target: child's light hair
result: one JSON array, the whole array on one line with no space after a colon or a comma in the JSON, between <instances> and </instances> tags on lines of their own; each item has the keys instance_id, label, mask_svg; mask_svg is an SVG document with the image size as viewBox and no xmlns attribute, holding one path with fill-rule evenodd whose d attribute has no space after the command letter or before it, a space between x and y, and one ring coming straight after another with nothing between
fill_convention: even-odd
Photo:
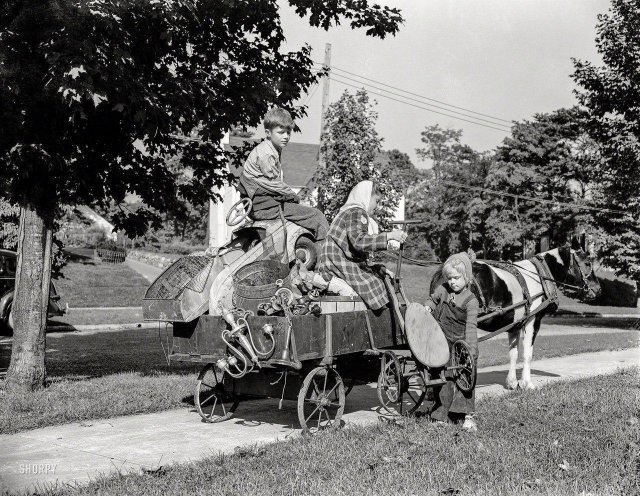
<instances>
[{"instance_id":1,"label":"child's light hair","mask_svg":"<svg viewBox=\"0 0 640 496\"><path fill-rule=\"evenodd\" d=\"M278 126L289 129L293 129L294 125L294 122L290 114L287 110L278 107L274 107L267 112L263 121L263 125L265 130L271 130Z\"/></svg>"},{"instance_id":2,"label":"child's light hair","mask_svg":"<svg viewBox=\"0 0 640 496\"><path fill-rule=\"evenodd\" d=\"M443 267L442 273L446 279L450 275L452 271L459 273L463 278L467 284L470 282L466 273L466 268L464 264L461 260L455 259L451 261L446 263Z\"/></svg>"}]
</instances>

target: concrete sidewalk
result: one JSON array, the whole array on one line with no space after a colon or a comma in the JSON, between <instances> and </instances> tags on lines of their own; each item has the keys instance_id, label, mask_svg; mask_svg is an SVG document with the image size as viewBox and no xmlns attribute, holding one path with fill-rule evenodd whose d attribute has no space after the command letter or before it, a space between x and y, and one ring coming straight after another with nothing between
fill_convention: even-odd
<instances>
[{"instance_id":1,"label":"concrete sidewalk","mask_svg":"<svg viewBox=\"0 0 640 496\"><path fill-rule=\"evenodd\" d=\"M46 483L85 483L101 474L147 470L152 470L164 465L193 461L217 453L232 453L236 447L249 444L273 442L301 434L297 426L296 403L284 402L282 410L278 410L278 400L256 400L241 403L235 417L226 422L218 424L204 424L192 407L158 413L84 422L44 428L11 435L0 435L0 490L16 491L32 489ZM621 367L628 367L640 363L640 348L626 350L594 353L534 361L533 379L537 386L556 380L610 373ZM370 424L378 421L380 414L374 385L355 387L347 399L344 418L346 424ZM478 378L477 397L503 394L507 366L495 366L481 369Z\"/></svg>"}]
</instances>

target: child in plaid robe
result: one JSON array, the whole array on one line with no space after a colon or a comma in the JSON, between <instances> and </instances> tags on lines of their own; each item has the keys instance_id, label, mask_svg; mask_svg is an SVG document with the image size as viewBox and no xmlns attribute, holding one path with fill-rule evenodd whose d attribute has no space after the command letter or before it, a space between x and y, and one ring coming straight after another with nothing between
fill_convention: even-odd
<instances>
[{"instance_id":1,"label":"child in plaid robe","mask_svg":"<svg viewBox=\"0 0 640 496\"><path fill-rule=\"evenodd\" d=\"M375 210L380 193L371 181L362 181L353 188L345 204L332 222L320 255L319 272L325 280L330 281L328 289L345 287L344 283L352 288L351 296L355 293L362 298L369 308L377 310L387 305L389 299L384 282L367 262L369 253L387 249L389 241L405 242L406 233L399 230L379 233L378 225L371 216ZM349 295L349 288L338 291L342 295Z\"/></svg>"}]
</instances>

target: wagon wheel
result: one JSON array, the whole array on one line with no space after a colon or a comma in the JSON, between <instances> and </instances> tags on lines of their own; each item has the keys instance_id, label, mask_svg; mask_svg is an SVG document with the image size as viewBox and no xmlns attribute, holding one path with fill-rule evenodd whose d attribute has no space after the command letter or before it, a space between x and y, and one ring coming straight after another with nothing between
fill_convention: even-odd
<instances>
[{"instance_id":1,"label":"wagon wheel","mask_svg":"<svg viewBox=\"0 0 640 496\"><path fill-rule=\"evenodd\" d=\"M381 360L381 371L378 378L377 391L380 404L388 413L395 415L412 415L421 405L426 395L426 388L424 385L424 378L420 372L408 378L406 374L408 366L406 360L400 361L396 354L390 351L385 351Z\"/></svg>"},{"instance_id":2,"label":"wagon wheel","mask_svg":"<svg viewBox=\"0 0 640 496\"><path fill-rule=\"evenodd\" d=\"M234 394L225 389L225 380L227 377L221 372L217 370L214 364L208 364L203 368L199 374L194 395L194 403L199 414L205 422L215 423L225 421L232 417L239 403L238 397Z\"/></svg>"},{"instance_id":3,"label":"wagon wheel","mask_svg":"<svg viewBox=\"0 0 640 496\"><path fill-rule=\"evenodd\" d=\"M322 367L316 367L305 378L298 394L298 414L299 422L305 434L310 434L325 429L333 429L339 427L345 404L345 393L344 384L341 377L334 369Z\"/></svg>"},{"instance_id":4,"label":"wagon wheel","mask_svg":"<svg viewBox=\"0 0 640 496\"><path fill-rule=\"evenodd\" d=\"M457 367L456 372L456 384L459 389L464 392L469 392L474 388L476 381L477 373L477 369L474 357L472 356L471 351L467 344L463 341L459 340L454 343L452 349L452 366Z\"/></svg>"},{"instance_id":5,"label":"wagon wheel","mask_svg":"<svg viewBox=\"0 0 640 496\"><path fill-rule=\"evenodd\" d=\"M251 210L252 206L252 200L248 198L243 198L234 204L231 208L227 215L226 220L226 224L231 227L235 226L241 223L247 216Z\"/></svg>"}]
</instances>

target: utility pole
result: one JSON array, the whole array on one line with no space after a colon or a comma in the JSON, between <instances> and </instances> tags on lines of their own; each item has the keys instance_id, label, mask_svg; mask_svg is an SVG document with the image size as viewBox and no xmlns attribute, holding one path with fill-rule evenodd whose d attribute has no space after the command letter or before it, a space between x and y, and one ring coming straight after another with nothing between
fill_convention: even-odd
<instances>
[{"instance_id":1,"label":"utility pole","mask_svg":"<svg viewBox=\"0 0 640 496\"><path fill-rule=\"evenodd\" d=\"M322 104L320 124L320 135L321 137L325 130L325 116L329 103L329 94L330 84L329 73L323 77L323 83ZM325 49L324 64L325 68L330 68L331 64L331 44L326 42ZM324 168L325 164L323 153L320 150L319 155L319 168Z\"/></svg>"}]
</instances>

